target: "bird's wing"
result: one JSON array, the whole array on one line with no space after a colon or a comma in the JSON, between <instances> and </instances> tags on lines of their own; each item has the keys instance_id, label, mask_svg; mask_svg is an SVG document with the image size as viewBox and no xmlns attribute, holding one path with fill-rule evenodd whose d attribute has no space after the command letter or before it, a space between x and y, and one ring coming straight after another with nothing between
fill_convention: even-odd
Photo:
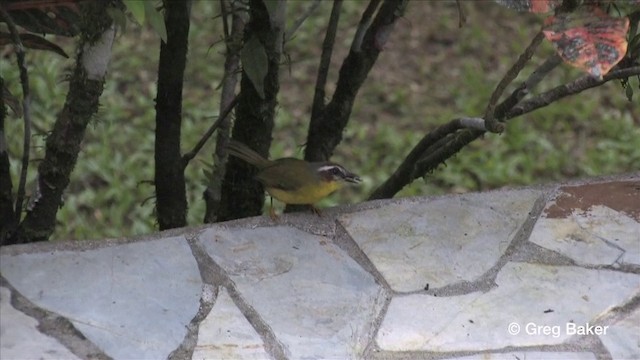
<instances>
[{"instance_id":1,"label":"bird's wing","mask_svg":"<svg viewBox=\"0 0 640 360\"><path fill-rule=\"evenodd\" d=\"M309 182L308 176L306 171L300 171L300 167L308 167L309 165L302 160L291 158L277 159L272 165L263 169L256 177L266 187L279 189L287 191L293 191L299 189ZM275 177L279 180L274 181ZM295 161L295 165L291 163Z\"/></svg>"}]
</instances>

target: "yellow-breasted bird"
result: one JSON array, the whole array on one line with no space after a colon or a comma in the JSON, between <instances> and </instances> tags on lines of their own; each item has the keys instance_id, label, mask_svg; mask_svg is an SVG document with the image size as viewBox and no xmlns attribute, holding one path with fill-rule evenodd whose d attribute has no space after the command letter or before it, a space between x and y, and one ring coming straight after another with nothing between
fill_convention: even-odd
<instances>
[{"instance_id":1,"label":"yellow-breasted bird","mask_svg":"<svg viewBox=\"0 0 640 360\"><path fill-rule=\"evenodd\" d=\"M272 197L286 204L308 204L317 215L321 212L312 205L329 195L341 187L346 182L357 183L361 181L360 177L336 163L330 162L310 162L295 158L282 158L274 160L268 160L240 142L231 140L227 147L228 153L241 159L257 167L258 173L255 178L262 183L265 189ZM276 217L271 202L270 214L272 218Z\"/></svg>"}]
</instances>

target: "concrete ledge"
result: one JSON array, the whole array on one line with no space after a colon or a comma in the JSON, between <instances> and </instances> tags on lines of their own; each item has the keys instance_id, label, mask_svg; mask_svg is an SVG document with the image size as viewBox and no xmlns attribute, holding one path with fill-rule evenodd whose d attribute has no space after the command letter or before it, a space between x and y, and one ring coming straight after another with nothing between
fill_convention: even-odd
<instances>
[{"instance_id":1,"label":"concrete ledge","mask_svg":"<svg viewBox=\"0 0 640 360\"><path fill-rule=\"evenodd\" d=\"M305 213L284 215L276 223L264 216L208 226L180 229L132 239L39 243L0 248L0 358L185 359L417 359L640 359L640 173L550 185L438 197L385 200L328 209L321 218Z\"/></svg>"}]
</instances>

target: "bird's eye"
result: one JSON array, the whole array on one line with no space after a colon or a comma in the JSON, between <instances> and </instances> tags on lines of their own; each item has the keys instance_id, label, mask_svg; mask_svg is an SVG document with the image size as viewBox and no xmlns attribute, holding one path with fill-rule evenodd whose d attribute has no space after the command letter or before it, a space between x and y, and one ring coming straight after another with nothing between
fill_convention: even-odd
<instances>
[{"instance_id":1,"label":"bird's eye","mask_svg":"<svg viewBox=\"0 0 640 360\"><path fill-rule=\"evenodd\" d=\"M330 169L330 173L333 175L341 175L342 173L340 169L336 167L334 167Z\"/></svg>"}]
</instances>

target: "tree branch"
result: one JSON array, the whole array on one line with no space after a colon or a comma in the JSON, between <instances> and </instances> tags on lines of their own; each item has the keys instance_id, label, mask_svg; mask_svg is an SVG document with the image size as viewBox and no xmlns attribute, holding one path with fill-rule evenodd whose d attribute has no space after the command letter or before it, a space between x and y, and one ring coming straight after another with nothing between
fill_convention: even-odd
<instances>
[{"instance_id":1,"label":"tree branch","mask_svg":"<svg viewBox=\"0 0 640 360\"><path fill-rule=\"evenodd\" d=\"M316 11L319 6L322 2L322 0L314 0L309 6L306 11L301 14L292 25L290 29L285 32L286 36L285 42L290 41L293 37L295 33L309 16Z\"/></svg>"},{"instance_id":2,"label":"tree branch","mask_svg":"<svg viewBox=\"0 0 640 360\"><path fill-rule=\"evenodd\" d=\"M386 0L380 7L377 14L363 36L361 46L354 46L359 40L360 35L356 32L350 52L343 62L332 99L321 114L311 120L307 137L307 146L305 150L305 159L309 161L322 161L330 158L335 148L342 138L342 133L348 122L357 93L368 75L391 32L396 21L403 13L408 1L400 0ZM365 24L369 21L367 15L375 9L376 0L373 0L365 12L358 31L365 28Z\"/></svg>"},{"instance_id":3,"label":"tree branch","mask_svg":"<svg viewBox=\"0 0 640 360\"><path fill-rule=\"evenodd\" d=\"M0 75L0 245L4 244L10 234L14 231L17 224L13 206L13 187L10 169L10 163L7 146L7 141L5 133L5 120L7 113L4 98L4 79Z\"/></svg>"},{"instance_id":4,"label":"tree branch","mask_svg":"<svg viewBox=\"0 0 640 360\"><path fill-rule=\"evenodd\" d=\"M541 65L515 90L501 103L495 108L494 118L503 119L506 111L512 108L532 91L542 80L547 75L560 64L562 63L562 59L556 54L551 56Z\"/></svg>"},{"instance_id":5,"label":"tree branch","mask_svg":"<svg viewBox=\"0 0 640 360\"><path fill-rule=\"evenodd\" d=\"M540 31L538 32L529 45L501 80L494 90L487 106L484 117L486 121L486 127L489 132L499 133L504 131L504 125L499 123L499 119L494 118L494 111L497 103L507 86L515 79L526 64L530 60L538 46L544 38L544 34Z\"/></svg>"},{"instance_id":6,"label":"tree branch","mask_svg":"<svg viewBox=\"0 0 640 360\"><path fill-rule=\"evenodd\" d=\"M226 53L224 67L224 72L220 97L220 111L217 123L212 125L203 138L202 145L218 126L215 149L212 157L213 163L211 172L207 177L207 187L202 194L206 204L204 219L204 223L213 223L217 221L221 200L222 182L226 171L227 153L226 149L230 135L231 123L230 113L237 103L238 95L235 96L240 66L240 51L242 47L242 37L246 21L237 7L237 2L228 3L227 0L221 0L222 17L226 24L227 17L231 16L231 29L225 32ZM198 152L194 150L193 157Z\"/></svg>"},{"instance_id":7,"label":"tree branch","mask_svg":"<svg viewBox=\"0 0 640 360\"><path fill-rule=\"evenodd\" d=\"M437 128L423 137L414 147L394 173L382 184L371 193L367 200L388 198L392 197L405 186L411 182L416 178L414 170L416 164L420 159L424 157L424 153L437 142L463 128L463 122L459 119L455 119Z\"/></svg>"},{"instance_id":8,"label":"tree branch","mask_svg":"<svg viewBox=\"0 0 640 360\"><path fill-rule=\"evenodd\" d=\"M0 14L7 25L15 48L17 63L19 70L23 96L22 106L24 123L23 150L21 168L14 213L15 218L13 223L18 224L21 220L23 204L25 196L25 188L30 156L31 125L30 106L31 97L28 72L25 63L25 50L14 22L9 13L5 10L3 5L0 5Z\"/></svg>"},{"instance_id":9,"label":"tree branch","mask_svg":"<svg viewBox=\"0 0 640 360\"><path fill-rule=\"evenodd\" d=\"M611 71L600 80L589 75L586 75L566 84L561 85L538 95L528 100L521 102L505 113L505 119L511 119L533 111L540 108L548 105L565 97L576 94L591 88L599 86L611 80L622 79L636 75L640 75L640 66L634 66L626 68L618 69Z\"/></svg>"},{"instance_id":10,"label":"tree branch","mask_svg":"<svg viewBox=\"0 0 640 360\"><path fill-rule=\"evenodd\" d=\"M57 212L61 205L63 193L69 183L70 174L75 166L87 126L92 117L97 111L104 84L104 78L111 55L111 49L115 35L115 28L110 17L105 14L105 2L89 2L83 8L82 35L78 44L78 50L74 69L70 78L69 89L63 109L59 112L53 129L47 137L45 157L39 164L37 181L38 197L31 205L13 237L9 239L9 243L22 243L47 240L54 230Z\"/></svg>"},{"instance_id":11,"label":"tree branch","mask_svg":"<svg viewBox=\"0 0 640 360\"><path fill-rule=\"evenodd\" d=\"M467 118L453 120L439 127L425 136L413 149L393 174L370 195L368 200L390 198L415 179L424 176L459 151L465 146L482 136L485 132L479 125L480 119L472 118L471 123ZM557 60L551 57L533 73L530 77L496 108L496 112L506 121L548 105L563 98L603 84L612 80L621 79L640 74L640 66L612 70L600 80L588 75L582 77L572 82L561 85L520 103L511 105L511 109L506 108L522 93L522 89L528 86L532 88L552 69L557 65Z\"/></svg>"},{"instance_id":12,"label":"tree branch","mask_svg":"<svg viewBox=\"0 0 640 360\"><path fill-rule=\"evenodd\" d=\"M206 143L216 130L223 123L227 120L229 115L233 110L238 103L239 95L236 95L226 107L220 113L217 120L213 123L201 138L191 151L183 155L183 166L186 167L191 160L197 156L198 152L203 148Z\"/></svg>"},{"instance_id":13,"label":"tree branch","mask_svg":"<svg viewBox=\"0 0 640 360\"><path fill-rule=\"evenodd\" d=\"M461 0L456 0L456 4L458 12L459 18L459 28L462 28L466 22L466 16L464 12L461 4Z\"/></svg>"},{"instance_id":14,"label":"tree branch","mask_svg":"<svg viewBox=\"0 0 640 360\"><path fill-rule=\"evenodd\" d=\"M362 43L365 35L371 24L373 20L373 16L378 7L382 0L371 0L363 13L354 37L351 48L351 52L357 52L361 51Z\"/></svg>"},{"instance_id":15,"label":"tree branch","mask_svg":"<svg viewBox=\"0 0 640 360\"><path fill-rule=\"evenodd\" d=\"M245 28L244 40L254 37L259 41L267 56L267 70L264 80L264 98L259 94L251 80L243 69L237 108L235 112L235 118L232 134L232 138L249 146L262 155L266 157L270 147L279 87L279 69L282 52L282 45L286 5L284 0L278 0L275 4L274 14L271 16L262 0L250 0L250 19ZM264 202L264 188L255 180L254 176L257 170L252 166L232 156L227 162L226 172L222 185L220 208L217 217L217 221L222 221L256 215L261 213Z\"/></svg>"},{"instance_id":16,"label":"tree branch","mask_svg":"<svg viewBox=\"0 0 640 360\"><path fill-rule=\"evenodd\" d=\"M325 107L325 88L333 49L335 42L335 38L342 4L342 0L334 0L330 17L322 47L322 52L319 64L311 115L311 119L315 119L318 118Z\"/></svg>"},{"instance_id":17,"label":"tree branch","mask_svg":"<svg viewBox=\"0 0 640 360\"><path fill-rule=\"evenodd\" d=\"M186 226L187 207L185 174L184 173L185 163L181 155L182 96L188 46L188 38L190 25L188 1L174 1L164 0L163 4L165 11L164 19L167 31L167 42L161 41L158 69L157 94L156 98L155 163L156 215L160 230Z\"/></svg>"}]
</instances>

